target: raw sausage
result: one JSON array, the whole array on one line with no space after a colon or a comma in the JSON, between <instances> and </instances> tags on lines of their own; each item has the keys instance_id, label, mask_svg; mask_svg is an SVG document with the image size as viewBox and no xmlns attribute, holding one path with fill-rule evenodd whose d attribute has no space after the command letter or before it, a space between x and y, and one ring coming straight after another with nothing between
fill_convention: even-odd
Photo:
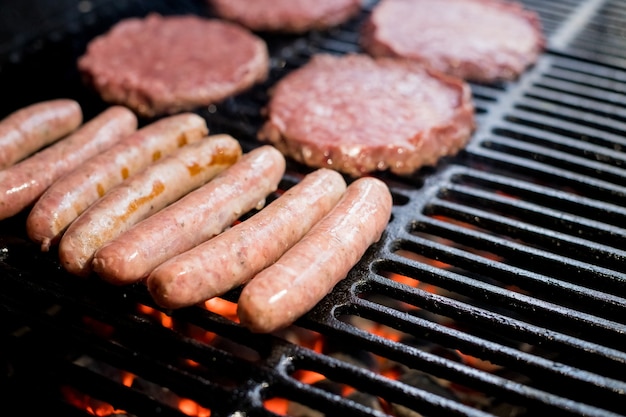
<instances>
[{"instance_id":1,"label":"raw sausage","mask_svg":"<svg viewBox=\"0 0 626 417\"><path fill-rule=\"evenodd\" d=\"M94 271L104 279L115 284L128 284L144 278L159 264L172 257L190 249L216 235L232 224L240 215L254 208L261 209L267 195L276 190L285 169L285 161L283 155L272 146L263 146L246 154L236 163L205 185L187 195L161 211L139 223L123 234L102 246L95 254L92 264Z\"/></svg>"},{"instance_id":2,"label":"raw sausage","mask_svg":"<svg viewBox=\"0 0 626 417\"><path fill-rule=\"evenodd\" d=\"M238 141L227 135L217 135L184 147L165 158L149 166L112 189L104 196L86 210L68 227L59 244L59 255L62 266L69 272L84 277L92 272L91 263L95 252L105 243L118 236L140 221L150 216L194 189L202 185L233 164L240 158L242 152Z\"/></svg>"},{"instance_id":3,"label":"raw sausage","mask_svg":"<svg viewBox=\"0 0 626 417\"><path fill-rule=\"evenodd\" d=\"M192 305L224 293L246 282L261 270L274 262L288 249L304 236L307 231L335 205L347 187L344 179L338 172L328 169L322 168L307 175L303 179L258 213L204 243L161 264L150 273L147 280L148 289L156 302L164 308L177 308Z\"/></svg>"},{"instance_id":4,"label":"raw sausage","mask_svg":"<svg viewBox=\"0 0 626 417\"><path fill-rule=\"evenodd\" d=\"M45 146L65 136L81 125L83 116L82 110L78 102L70 99L56 99L33 104L11 113L0 122L0 169L10 166Z\"/></svg>"},{"instance_id":5,"label":"raw sausage","mask_svg":"<svg viewBox=\"0 0 626 417\"><path fill-rule=\"evenodd\" d=\"M37 200L54 181L77 167L86 160L112 146L121 139L137 129L137 119L133 112L126 108L117 105L106 110L65 138L20 162L0 172L0 220L15 215Z\"/></svg>"},{"instance_id":6,"label":"raw sausage","mask_svg":"<svg viewBox=\"0 0 626 417\"><path fill-rule=\"evenodd\" d=\"M105 280L115 284L128 284L144 278L158 265L172 257L186 251L220 233L243 214L255 208L260 209L264 204L266 196L276 190L285 170L285 159L277 149L267 145L255 149L243 155L239 161L205 185L190 193L173 204L139 223L123 234L102 246L95 254L92 264L94 271Z\"/></svg>"},{"instance_id":7,"label":"raw sausage","mask_svg":"<svg viewBox=\"0 0 626 417\"><path fill-rule=\"evenodd\" d=\"M207 122L201 117L190 112L158 120L138 130L108 150L90 159L76 169L56 181L39 199L32 208L27 220L27 233L34 242L40 243L43 251L47 251L52 244L56 244L67 227L86 209L113 187L157 160L190 143L197 142L208 134Z\"/></svg>"},{"instance_id":8,"label":"raw sausage","mask_svg":"<svg viewBox=\"0 0 626 417\"><path fill-rule=\"evenodd\" d=\"M343 197L331 212L311 229L305 236L275 263L259 273L244 287L238 301L238 313L241 323L255 332L270 332L288 325L312 308L342 279L359 260L371 244L379 240L390 218L392 203L391 195L386 185L381 181L372 177L364 177L349 185Z\"/></svg>"}]
</instances>

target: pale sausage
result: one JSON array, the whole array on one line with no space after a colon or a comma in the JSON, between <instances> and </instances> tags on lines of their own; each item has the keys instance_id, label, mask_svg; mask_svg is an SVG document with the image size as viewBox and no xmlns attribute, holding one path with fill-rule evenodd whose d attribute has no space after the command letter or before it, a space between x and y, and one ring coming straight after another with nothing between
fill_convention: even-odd
<instances>
[{"instance_id":1,"label":"pale sausage","mask_svg":"<svg viewBox=\"0 0 626 417\"><path fill-rule=\"evenodd\" d=\"M303 237L306 232L335 205L345 190L346 184L344 179L338 172L323 168L309 174L258 213L202 244L163 263L152 271L147 280L148 289L156 302L164 308L177 308L195 304L224 293L246 282L261 270L274 262L287 250Z\"/></svg>"},{"instance_id":2,"label":"pale sausage","mask_svg":"<svg viewBox=\"0 0 626 417\"><path fill-rule=\"evenodd\" d=\"M54 99L33 104L13 112L0 121L0 169L5 168L30 155L44 146L62 138L80 126L83 117L82 110L78 102L70 99Z\"/></svg>"},{"instance_id":3,"label":"pale sausage","mask_svg":"<svg viewBox=\"0 0 626 417\"><path fill-rule=\"evenodd\" d=\"M40 243L43 251L47 251L52 244L56 244L67 227L86 209L113 187L152 163L188 144L196 142L207 135L208 131L205 119L195 114L185 113L158 120L138 130L108 150L90 159L74 170L53 183L34 205L27 219L27 233L34 242Z\"/></svg>"},{"instance_id":4,"label":"pale sausage","mask_svg":"<svg viewBox=\"0 0 626 417\"><path fill-rule=\"evenodd\" d=\"M137 129L137 119L133 112L124 107L116 106L104 111L99 115L79 128L68 136L37 153L0 172L0 220L13 216L34 203L54 181L77 167L88 159L108 149L121 139Z\"/></svg>"},{"instance_id":5,"label":"pale sausage","mask_svg":"<svg viewBox=\"0 0 626 417\"><path fill-rule=\"evenodd\" d=\"M331 212L311 229L305 236L276 262L256 275L243 289L238 302L238 315L242 324L255 332L270 332L287 326L316 305L341 279L345 278L352 267L358 262L370 245L379 240L390 218L392 203L392 198L388 188L383 182L372 177L363 177L349 185L343 197Z\"/></svg>"},{"instance_id":6,"label":"pale sausage","mask_svg":"<svg viewBox=\"0 0 626 417\"><path fill-rule=\"evenodd\" d=\"M144 278L157 266L168 259L190 249L216 235L232 224L243 214L255 208L260 209L264 204L266 196L276 190L285 170L285 159L277 149L267 145L255 149L243 155L239 161L205 185L190 193L168 207L142 221L120 236L105 244L96 252L92 263L93 269L100 277L114 284L129 284Z\"/></svg>"},{"instance_id":7,"label":"pale sausage","mask_svg":"<svg viewBox=\"0 0 626 417\"><path fill-rule=\"evenodd\" d=\"M76 275L85 276L92 272L91 263L95 252L105 243L118 236L140 221L148 217L184 195L202 185L233 164L240 158L242 152L238 141L227 135L217 135L186 146L148 167L112 189L84 212L68 227L59 244L59 255L62 266L69 272Z\"/></svg>"}]
</instances>

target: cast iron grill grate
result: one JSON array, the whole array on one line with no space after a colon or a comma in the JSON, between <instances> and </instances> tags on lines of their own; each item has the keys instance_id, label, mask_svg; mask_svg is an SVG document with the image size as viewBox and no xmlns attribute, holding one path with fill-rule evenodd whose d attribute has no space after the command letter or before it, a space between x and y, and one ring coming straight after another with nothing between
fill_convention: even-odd
<instances>
[{"instance_id":1,"label":"cast iron grill grate","mask_svg":"<svg viewBox=\"0 0 626 417\"><path fill-rule=\"evenodd\" d=\"M567 52L583 59L594 61L604 64L621 68L626 67L626 54L623 47L624 31L624 25L626 21L626 8L623 2L616 0L591 1L584 9L585 25L572 39Z\"/></svg>"},{"instance_id":2,"label":"cast iron grill grate","mask_svg":"<svg viewBox=\"0 0 626 417\"><path fill-rule=\"evenodd\" d=\"M53 254L43 254L23 236L23 215L0 224L0 267L3 290L0 294L0 353L5 371L0 387L12 403L31 413L76 415L183 416L243 416L307 415L386 416L436 415L481 416L528 415L623 416L626 387L626 305L625 290L626 230L624 148L626 69L610 46L625 37L618 29L620 2L584 0L548 2L526 0L524 4L540 13L550 48L537 65L518 81L491 86L472 84L480 127L466 152L406 178L383 174L394 194L393 219L381 240L322 303L290 328L272 335L252 335L232 320L237 290L219 300L227 309L216 312L201 306L175 311L160 311L141 285L119 288L64 274ZM200 2L131 2L94 1L91 8L64 16L72 22L66 33L46 27L56 33L46 41L28 42L45 32L23 37L1 69L0 84L7 91L24 91L14 102L1 104L4 112L44 97L76 96L92 116L105 106L82 86L71 64L89 39L123 16L142 15L149 11L206 13ZM255 138L268 88L285 73L303 64L316 52L345 53L358 51L358 26L374 3L370 1L359 17L337 29L301 37L267 37L272 53L272 75L268 83L221 104L200 110L213 132L226 132L240 138L246 151L258 145ZM296 183L308 169L292 162L280 188L285 189ZM595 46L603 30L603 47ZM193 400L193 409L181 406Z\"/></svg>"}]
</instances>

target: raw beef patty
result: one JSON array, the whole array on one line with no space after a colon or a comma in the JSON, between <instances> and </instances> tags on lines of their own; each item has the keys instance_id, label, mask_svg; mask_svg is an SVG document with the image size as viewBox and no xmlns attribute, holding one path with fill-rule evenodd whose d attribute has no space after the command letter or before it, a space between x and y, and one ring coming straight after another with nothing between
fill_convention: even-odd
<instances>
[{"instance_id":1,"label":"raw beef patty","mask_svg":"<svg viewBox=\"0 0 626 417\"><path fill-rule=\"evenodd\" d=\"M433 165L443 156L455 154L467 143L475 127L474 108L469 87L463 80L449 76L411 61L388 58L375 59L365 54L350 54L342 56L321 54L315 56L304 66L292 72L278 82L273 91L267 110L268 119L259 132L259 139L273 144L285 154L300 162L313 167L328 167L356 177L374 171L387 169L398 174L409 174L425 165Z\"/></svg>"},{"instance_id":2,"label":"raw beef patty","mask_svg":"<svg viewBox=\"0 0 626 417\"><path fill-rule=\"evenodd\" d=\"M525 10L520 4L495 0L382 0L373 10L362 31L361 45L365 51L374 56L387 56L409 58L429 65L437 69L468 80L487 83L515 79L529 66L535 62L545 46L538 18L535 13Z\"/></svg>"},{"instance_id":3,"label":"raw beef patty","mask_svg":"<svg viewBox=\"0 0 626 417\"><path fill-rule=\"evenodd\" d=\"M269 68L269 61L267 47L264 41L246 29L236 24L193 16L163 16L152 14L145 18L129 18L118 23L107 33L91 41L86 52L78 61L79 69L106 101L126 105L144 117L175 113L218 102L266 79Z\"/></svg>"},{"instance_id":4,"label":"raw beef patty","mask_svg":"<svg viewBox=\"0 0 626 417\"><path fill-rule=\"evenodd\" d=\"M314 29L320 30L339 25L355 15L361 8L361 0L223 0L207 0L219 17L237 22L255 31L302 33Z\"/></svg>"}]
</instances>

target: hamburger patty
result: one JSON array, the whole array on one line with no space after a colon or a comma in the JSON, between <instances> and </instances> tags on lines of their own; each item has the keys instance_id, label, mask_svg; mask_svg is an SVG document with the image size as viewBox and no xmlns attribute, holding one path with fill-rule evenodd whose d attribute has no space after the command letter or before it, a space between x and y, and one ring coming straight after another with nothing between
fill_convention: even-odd
<instances>
[{"instance_id":1,"label":"hamburger patty","mask_svg":"<svg viewBox=\"0 0 626 417\"><path fill-rule=\"evenodd\" d=\"M361 0L256 0L252 1L246 0L207 0L212 7L216 15L222 18L234 21L256 31L301 33L314 29L321 30L341 24L356 14L361 9Z\"/></svg>"},{"instance_id":2,"label":"hamburger patty","mask_svg":"<svg viewBox=\"0 0 626 417\"><path fill-rule=\"evenodd\" d=\"M361 44L364 50L374 56L386 56L407 58L421 62L441 71L472 81L489 82L515 79L529 66L536 61L545 44L537 14L522 8L520 4L498 0L382 0L373 10L362 31Z\"/></svg>"},{"instance_id":3,"label":"hamburger patty","mask_svg":"<svg viewBox=\"0 0 626 417\"><path fill-rule=\"evenodd\" d=\"M449 76L411 61L388 58L373 58L364 54L350 54L342 56L318 54L302 67L292 72L278 82L273 91L267 110L268 119L259 131L259 139L273 144L287 156L312 167L328 167L356 177L374 171L387 169L398 174L408 174L425 165L433 165L443 156L455 154L467 143L475 127L474 108L469 87L463 80Z\"/></svg>"},{"instance_id":4,"label":"hamburger patty","mask_svg":"<svg viewBox=\"0 0 626 417\"><path fill-rule=\"evenodd\" d=\"M176 113L217 102L249 88L256 83L266 79L269 69L269 61L267 47L264 41L244 28L232 23L192 16L163 16L152 14L145 18L129 18L118 23L107 33L91 41L86 52L78 61L78 68L106 101L126 105L141 115L149 117L159 115Z\"/></svg>"}]
</instances>

